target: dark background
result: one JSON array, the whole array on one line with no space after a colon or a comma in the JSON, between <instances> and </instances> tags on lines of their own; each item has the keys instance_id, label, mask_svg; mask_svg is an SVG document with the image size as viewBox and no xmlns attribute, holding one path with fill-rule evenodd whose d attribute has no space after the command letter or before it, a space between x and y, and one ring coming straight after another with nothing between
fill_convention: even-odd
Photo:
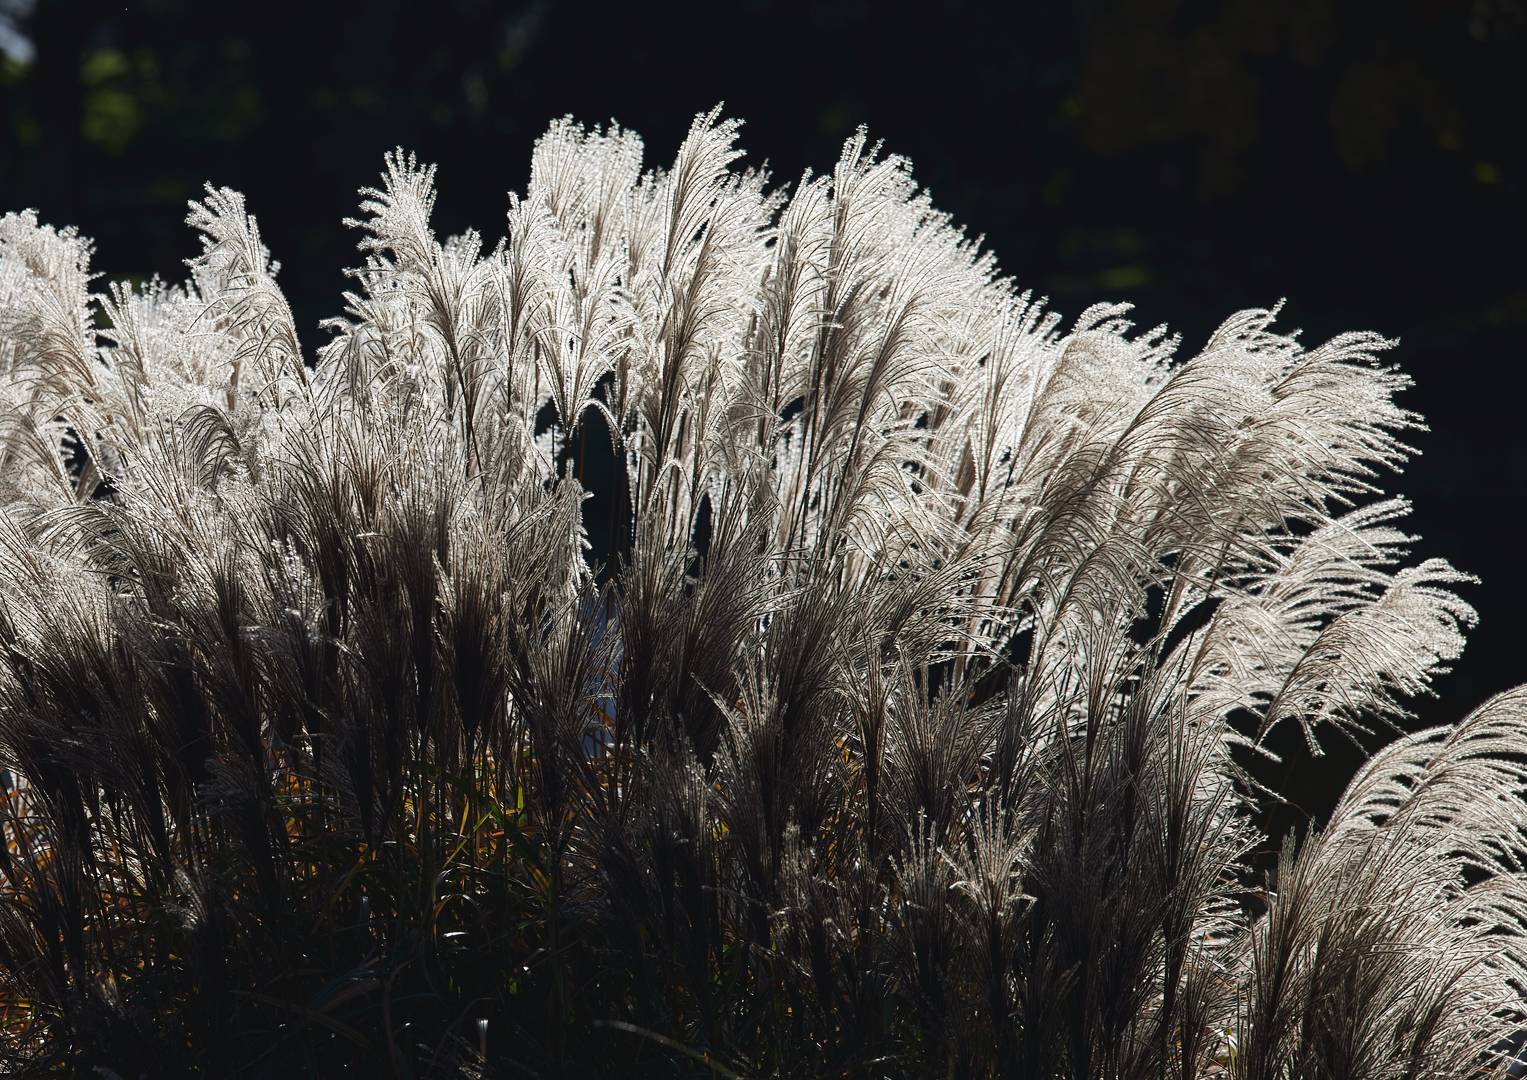
<instances>
[{"instance_id":1,"label":"dark background","mask_svg":"<svg viewBox=\"0 0 1527 1080\"><path fill-rule=\"evenodd\" d=\"M742 143L782 184L831 167L842 141L859 124L913 162L940 207L989 241L1007 272L1071 317L1098 300L1132 299L1143 328L1167 321L1195 348L1229 312L1288 298L1283 325L1303 328L1310 343L1347 329L1375 329L1403 340L1393 358L1417 380L1405 403L1431 421L1418 458L1395 486L1415 500L1420 555L1441 554L1485 580L1467 593L1482 615L1467 654L1419 711L1423 721L1449 721L1527 674L1517 642L1527 599L1519 536L1524 468L1522 343L1527 333L1527 124L1527 0L1128 2L894 5L851 2L796 7L751 0L688 5L432 1L415 5L0 0L0 209L35 207L50 224L74 223L98 242L97 269L110 277L178 276L196 244L181 219L204 179L242 189L259 219L309 347L323 340L316 322L337 311L356 237L339 223L398 143L440 164L436 225L443 235L474 225L492 242L502 233L506 189L524 189L532 140L561 114L592 124L613 118L646 137L650 163L668 162L692 116L718 102L747 121ZM1341 753L1316 766L1300 753L1287 779L1297 800L1318 813L1353 762Z\"/></svg>"}]
</instances>

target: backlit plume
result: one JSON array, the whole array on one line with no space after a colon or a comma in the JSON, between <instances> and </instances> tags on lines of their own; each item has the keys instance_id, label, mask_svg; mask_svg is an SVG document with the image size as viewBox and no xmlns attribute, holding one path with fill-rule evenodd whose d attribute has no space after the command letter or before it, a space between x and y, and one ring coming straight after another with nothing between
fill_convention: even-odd
<instances>
[{"instance_id":1,"label":"backlit plume","mask_svg":"<svg viewBox=\"0 0 1527 1080\"><path fill-rule=\"evenodd\" d=\"M359 206L359 264L323 347L309 355L241 195L213 186L188 214L201 243L185 284L101 285L87 240L25 212L0 218L0 760L7 773L0 872L0 1059L8 1072L119 1076L602 1076L1459 1079L1507 1069L1527 986L1527 691L1499 695L1454 726L1406 735L1409 705L1458 654L1473 612L1452 590L1469 579L1442 561L1409 562L1404 502L1383 493L1418 427L1380 335L1354 332L1308 347L1275 326L1277 309L1235 314L1196 352L1102 304L1067 322L1018 287L914 184L909 165L856 134L829 173L784 186L740 163L737 122L700 115L668 169L651 169L635 134L557 121L533 148L528 187L509 199L503 241L433 233L434 170L398 150ZM1329 821L1297 841L1264 835L1258 765L1272 750L1389 740L1360 770Z\"/></svg>"}]
</instances>

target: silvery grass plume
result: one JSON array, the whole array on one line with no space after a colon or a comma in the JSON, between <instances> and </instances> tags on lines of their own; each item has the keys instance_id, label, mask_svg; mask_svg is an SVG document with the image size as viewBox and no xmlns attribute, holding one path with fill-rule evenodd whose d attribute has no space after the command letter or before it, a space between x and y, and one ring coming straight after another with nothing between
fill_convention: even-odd
<instances>
[{"instance_id":1,"label":"silvery grass plume","mask_svg":"<svg viewBox=\"0 0 1527 1080\"><path fill-rule=\"evenodd\" d=\"M1360 332L1305 349L1264 310L1238 313L1187 359L1164 329L1134 332L1122 306L1096 306L1068 326L1023 292L913 184L908 164L855 135L830 173L781 189L738 165L737 122L699 116L669 170L646 170L636 135L557 122L535 146L526 194L510 196L505 240L433 234L434 171L399 150L360 206L360 263L329 343L307 359L256 224L237 192L210 187L188 216L202 241L186 284L94 289L88 240L23 212L0 219L0 758L12 774L0 861L0 1051L10 1072L139 1075L670 1076L1425 1078L1501 1074L1527 1009L1527 690L1500 695L1454 726L1401 737L1366 763L1324 829L1284 848L1265 891L1248 866L1277 839L1261 835L1244 757L1292 725L1319 743L1403 725L1406 706L1459 651L1472 612L1451 590L1466 578L1441 561L1406 563L1405 503L1381 493L1419 419L1393 401L1406 379L1377 360L1391 342ZM593 554L584 528L589 429L615 447L614 543Z\"/></svg>"}]
</instances>

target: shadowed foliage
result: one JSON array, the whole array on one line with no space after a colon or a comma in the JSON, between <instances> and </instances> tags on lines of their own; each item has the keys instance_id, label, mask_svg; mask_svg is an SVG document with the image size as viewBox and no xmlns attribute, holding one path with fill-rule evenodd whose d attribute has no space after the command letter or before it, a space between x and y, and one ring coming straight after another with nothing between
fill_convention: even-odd
<instances>
[{"instance_id":1,"label":"shadowed foliage","mask_svg":"<svg viewBox=\"0 0 1527 1080\"><path fill-rule=\"evenodd\" d=\"M1373 1078L1478 1076L1522 1023L1527 969L1527 694L1503 694L1454 726L1401 737L1368 761L1324 829L1284 848L1266 888L1256 877L1258 785L1240 767L1282 726L1319 741L1387 731L1458 652L1473 613L1450 589L1468 578L1436 559L1407 565L1402 502L1381 493L1419 419L1393 402L1406 379L1377 360L1389 341L1360 332L1305 349L1264 310L1235 315L1192 357L1164 329L1135 333L1120 307L1094 307L1068 326L1008 280L914 185L907 163L854 136L831 172L780 190L738 164L735 122L699 116L670 169L647 170L635 135L559 122L539 141L500 245L432 232L433 171L399 150L360 206L361 264L330 341L309 364L258 229L235 191L211 188L188 216L203 242L187 283L91 292L88 242L24 213L0 218L0 755L12 773L0 860L0 1054L15 1073L99 1069L138 1075L587 1075ZM589 561L583 481L590 427L618 454L609 563Z\"/></svg>"}]
</instances>

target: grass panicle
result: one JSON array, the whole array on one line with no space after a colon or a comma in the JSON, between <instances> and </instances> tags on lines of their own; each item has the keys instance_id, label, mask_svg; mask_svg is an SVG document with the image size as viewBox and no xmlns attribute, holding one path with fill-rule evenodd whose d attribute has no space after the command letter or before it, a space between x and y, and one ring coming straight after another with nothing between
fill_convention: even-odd
<instances>
[{"instance_id":1,"label":"grass panicle","mask_svg":"<svg viewBox=\"0 0 1527 1080\"><path fill-rule=\"evenodd\" d=\"M211 186L187 219L203 240L185 284L96 287L88 241L21 212L0 218L0 765L0 1061L9 1075L426 1076L1044 1077L1071 1080L1442 1078L1497 1073L1527 1015L1527 695L1503 693L1454 726L1399 736L1366 762L1327 825L1281 847L1260 832L1256 761L1279 728L1322 742L1404 730L1408 706L1458 654L1474 613L1453 591L1469 578L1436 559L1410 564L1403 503L1382 492L1420 421L1394 401L1407 379L1380 359L1393 342L1362 332L1306 348L1265 309L1232 316L1198 352L1104 304L1067 324L1014 284L914 183L908 163L855 135L832 170L783 189L739 164L738 123L701 114L668 170L648 168L637 135L558 121L535 146L528 189L510 197L505 239L435 237L435 171L399 149L360 206L360 261L324 348L306 358L269 254L240 194Z\"/></svg>"}]
</instances>

